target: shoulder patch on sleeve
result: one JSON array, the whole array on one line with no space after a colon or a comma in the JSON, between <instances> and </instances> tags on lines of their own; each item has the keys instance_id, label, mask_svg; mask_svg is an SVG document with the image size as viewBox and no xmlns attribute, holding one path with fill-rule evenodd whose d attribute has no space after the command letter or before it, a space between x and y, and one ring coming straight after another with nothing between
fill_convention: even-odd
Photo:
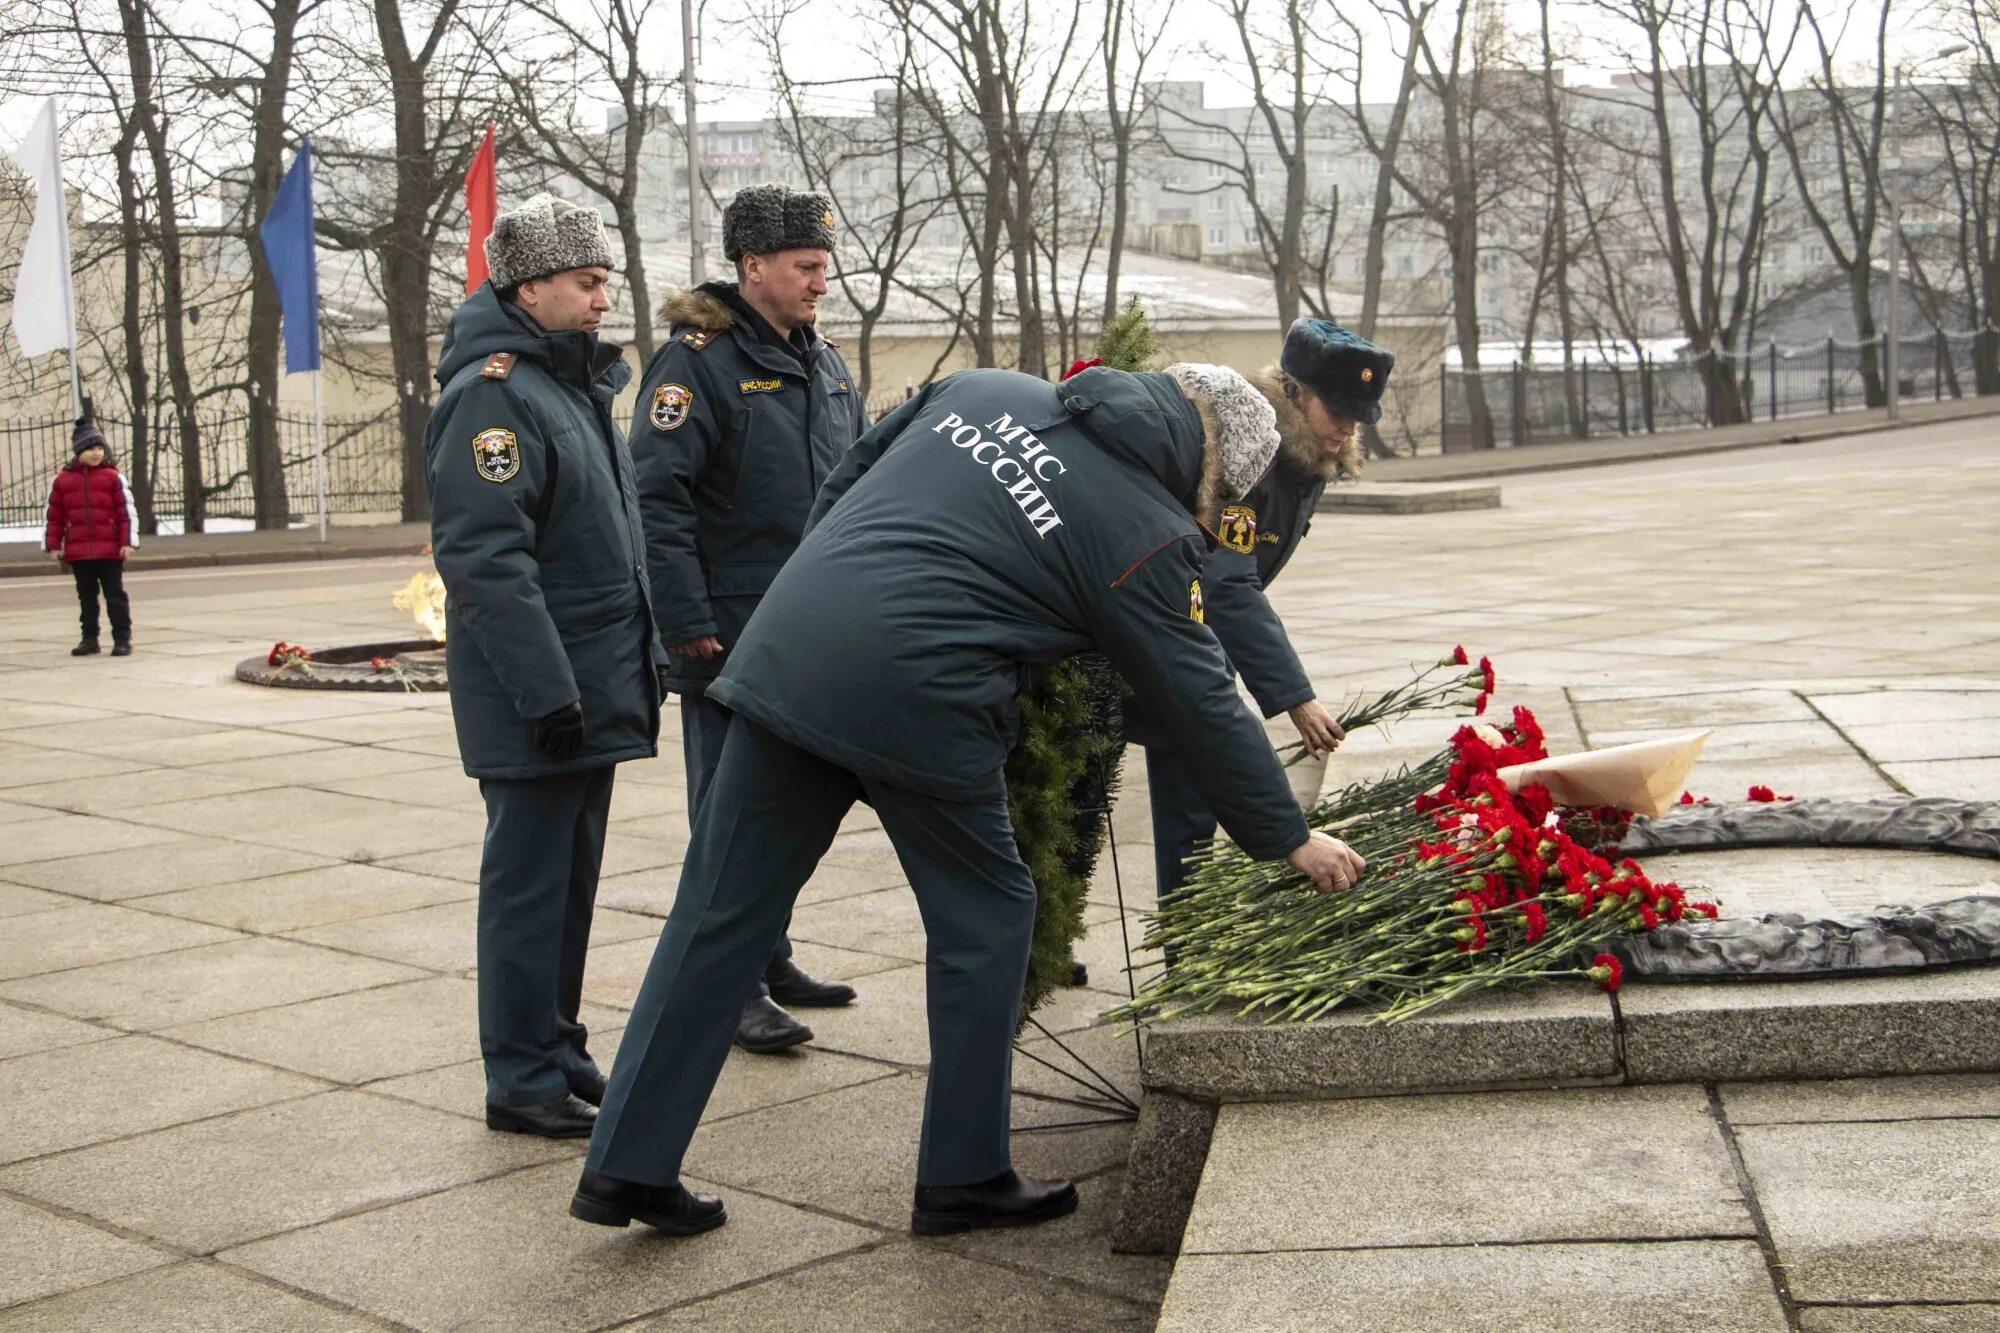
<instances>
[{"instance_id":1,"label":"shoulder patch on sleeve","mask_svg":"<svg viewBox=\"0 0 2000 1333\"><path fill-rule=\"evenodd\" d=\"M689 331L681 335L680 341L691 348L698 351L702 350L712 342L715 335L712 331L698 328Z\"/></svg>"},{"instance_id":2,"label":"shoulder patch on sleeve","mask_svg":"<svg viewBox=\"0 0 2000 1333\"><path fill-rule=\"evenodd\" d=\"M693 400L693 393L688 387L677 383L664 383L655 388L648 410L648 420L654 429L662 432L675 430L685 424L689 417Z\"/></svg>"},{"instance_id":3,"label":"shoulder patch on sleeve","mask_svg":"<svg viewBox=\"0 0 2000 1333\"><path fill-rule=\"evenodd\" d=\"M1240 553L1248 554L1253 551L1257 540L1257 517L1254 509L1244 504L1229 504L1220 511L1216 534L1220 544Z\"/></svg>"},{"instance_id":4,"label":"shoulder patch on sleeve","mask_svg":"<svg viewBox=\"0 0 2000 1333\"><path fill-rule=\"evenodd\" d=\"M504 380L508 378L516 360L516 354L509 352L499 352L488 357L480 372L482 377L495 380Z\"/></svg>"},{"instance_id":5,"label":"shoulder patch on sleeve","mask_svg":"<svg viewBox=\"0 0 2000 1333\"><path fill-rule=\"evenodd\" d=\"M1189 591L1189 617L1196 622L1205 624L1205 605L1200 578L1196 577L1191 581Z\"/></svg>"},{"instance_id":6,"label":"shoulder patch on sleeve","mask_svg":"<svg viewBox=\"0 0 2000 1333\"><path fill-rule=\"evenodd\" d=\"M510 479L518 473L521 463L521 452L516 435L512 430L496 427L482 430L472 438L472 451L475 468L480 477L490 482L501 483Z\"/></svg>"}]
</instances>

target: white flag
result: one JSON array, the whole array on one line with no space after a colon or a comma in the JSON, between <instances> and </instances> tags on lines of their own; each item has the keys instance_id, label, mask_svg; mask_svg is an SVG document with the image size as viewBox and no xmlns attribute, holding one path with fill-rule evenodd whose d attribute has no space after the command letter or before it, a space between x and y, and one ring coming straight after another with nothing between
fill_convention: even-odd
<instances>
[{"instance_id":1,"label":"white flag","mask_svg":"<svg viewBox=\"0 0 2000 1333\"><path fill-rule=\"evenodd\" d=\"M23 354L32 359L58 349L76 347L71 283L69 237L63 191L56 102L50 97L15 156L21 168L37 189L32 227L22 255L15 288L12 327Z\"/></svg>"}]
</instances>

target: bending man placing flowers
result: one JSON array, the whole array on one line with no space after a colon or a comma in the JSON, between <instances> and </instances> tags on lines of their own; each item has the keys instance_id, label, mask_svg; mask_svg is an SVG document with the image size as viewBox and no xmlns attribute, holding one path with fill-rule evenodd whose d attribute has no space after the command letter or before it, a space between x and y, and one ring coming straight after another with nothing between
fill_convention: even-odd
<instances>
[{"instance_id":1,"label":"bending man placing flowers","mask_svg":"<svg viewBox=\"0 0 2000 1333\"><path fill-rule=\"evenodd\" d=\"M1309 829L1260 725L1241 704L1219 643L1203 624L1204 528L1263 475L1278 445L1272 408L1240 374L1219 367L1182 365L1146 375L1092 368L1057 386L1013 371L970 370L932 384L864 435L823 487L797 554L776 577L708 692L733 715L711 790L697 817L674 905L632 1015L570 1212L588 1222L692 1233L723 1224L723 1204L680 1185L681 1161L731 1043L739 1000L764 964L795 898L857 798L871 801L907 872L925 921L931 1064L911 1226L922 1235L1041 1222L1075 1210L1073 1185L1018 1176L1009 1165L1011 1054L1035 914L1035 889L1010 825L1002 772L1015 729L1014 702L1028 671L1095 648L1109 659L1191 760L1208 803L1248 857L1282 859L1321 891L1351 887L1364 863L1346 844Z\"/></svg>"}]
</instances>

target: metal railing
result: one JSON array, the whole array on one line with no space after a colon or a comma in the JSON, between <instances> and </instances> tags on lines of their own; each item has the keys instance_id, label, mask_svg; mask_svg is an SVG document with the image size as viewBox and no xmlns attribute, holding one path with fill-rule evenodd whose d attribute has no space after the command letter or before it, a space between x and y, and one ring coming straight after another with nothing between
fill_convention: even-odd
<instances>
[{"instance_id":1,"label":"metal railing","mask_svg":"<svg viewBox=\"0 0 2000 1333\"><path fill-rule=\"evenodd\" d=\"M1522 363L1472 370L1440 364L1437 388L1443 452L1689 429L1856 410L1885 401L1886 338L1846 345L1831 338L1822 343L1789 349L1774 344L1742 356L1712 352L1667 360L1647 356L1619 361L1585 360L1564 364ZM2000 328L1964 333L1939 332L1899 340L1899 401L1944 400L2000 393Z\"/></svg>"},{"instance_id":2,"label":"metal railing","mask_svg":"<svg viewBox=\"0 0 2000 1333\"><path fill-rule=\"evenodd\" d=\"M393 414L324 423L328 511L334 513L396 512L401 504L401 446ZM71 421L62 417L54 420L0 420L0 526L13 527L42 523L53 476L71 461ZM131 467L128 450L134 435L130 421L100 417L98 424L109 440L111 459L134 485L144 531L180 526L185 518L182 462L177 425L170 412L149 423L148 466L142 471ZM250 417L241 413L208 413L198 419L204 515L208 518L250 519L256 513L248 463ZM290 514L301 521L314 513L313 424L309 416L279 415L276 422Z\"/></svg>"}]
</instances>

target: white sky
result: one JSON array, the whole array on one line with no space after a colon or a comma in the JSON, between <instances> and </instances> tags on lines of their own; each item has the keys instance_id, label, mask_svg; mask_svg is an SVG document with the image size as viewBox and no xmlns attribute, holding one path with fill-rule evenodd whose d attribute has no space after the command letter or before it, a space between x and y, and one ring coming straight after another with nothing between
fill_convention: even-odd
<instances>
[{"instance_id":1,"label":"white sky","mask_svg":"<svg viewBox=\"0 0 2000 1333\"><path fill-rule=\"evenodd\" d=\"M701 114L708 119L755 119L771 112L768 66L750 35L728 21L738 5L719 2L701 21ZM1181 0L1172 7L1166 38L1148 76L1205 81L1211 105L1243 104L1248 100L1234 60L1235 33L1216 0ZM849 76L868 67L860 23L851 15L876 10L867 0L810 0L788 29L796 56L787 56L795 78L821 79ZM1891 61L1917 61L1950 43L1937 12L1927 0L1897 0L1899 12L1892 23ZM682 66L678 0L652 0L647 23L654 67L664 78L676 75ZM22 80L10 88L0 73L0 146L10 152L29 126L46 91ZM1366 92L1372 101L1393 97L1396 83L1396 52L1386 35L1367 48ZM1872 63L1873 0L1849 0L1860 4L1852 28L1838 48L1844 64L1857 70ZM1564 33L1617 31L1589 0L1557 0L1558 42ZM1619 68L1620 51L1597 49L1569 65L1571 83L1605 83ZM867 86L854 85L828 91L819 99L822 110L861 112L871 104ZM1528 0L1492 0L1518 30L1532 35L1538 22L1536 6ZM1058 0L1038 0L1039 12L1066 15ZM1094 23L1098 6L1085 0L1084 24ZM1358 13L1368 9L1365 0L1345 0ZM1795 59L1800 77L1809 71ZM1827 8L1841 0L1820 0ZM588 101L590 88L578 90Z\"/></svg>"}]
</instances>

